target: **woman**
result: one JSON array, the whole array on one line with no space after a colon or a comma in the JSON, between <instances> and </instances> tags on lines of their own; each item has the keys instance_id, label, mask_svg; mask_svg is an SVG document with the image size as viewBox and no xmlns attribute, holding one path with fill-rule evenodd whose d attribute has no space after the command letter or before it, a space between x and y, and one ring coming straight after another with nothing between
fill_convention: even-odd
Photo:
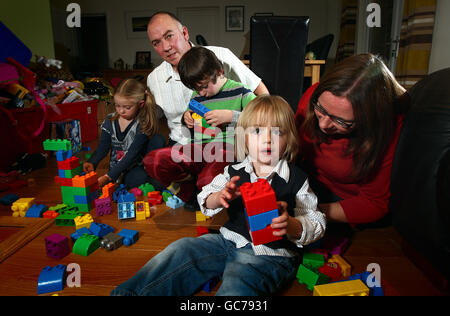
<instances>
[{"instance_id":1,"label":"woman","mask_svg":"<svg viewBox=\"0 0 450 316\"><path fill-rule=\"evenodd\" d=\"M296 122L299 129L300 141L300 163L304 169L309 172L312 179L312 187L319 198L319 207L326 215L328 220L349 223L353 225L374 222L382 218L387 213L390 194L390 177L393 158L403 119L402 108L407 99L404 88L397 82L393 75L381 60L371 54L362 54L350 57L337 64L324 75L319 83L309 88L300 101L296 116Z\"/></svg>"}]
</instances>

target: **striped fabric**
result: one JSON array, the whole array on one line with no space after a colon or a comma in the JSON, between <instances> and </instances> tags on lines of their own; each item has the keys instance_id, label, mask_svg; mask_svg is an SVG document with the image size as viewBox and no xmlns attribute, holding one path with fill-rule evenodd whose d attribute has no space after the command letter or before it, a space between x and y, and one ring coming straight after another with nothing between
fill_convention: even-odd
<instances>
[{"instance_id":1,"label":"striped fabric","mask_svg":"<svg viewBox=\"0 0 450 316\"><path fill-rule=\"evenodd\" d=\"M436 0L404 0L403 17L401 29L399 54L397 62L396 77L399 82L407 89L411 87L418 81L428 74L429 60L432 43L432 36L435 20Z\"/></svg>"},{"instance_id":2,"label":"striped fabric","mask_svg":"<svg viewBox=\"0 0 450 316\"><path fill-rule=\"evenodd\" d=\"M342 0L342 9L340 31L340 36L336 56L336 62L340 61L355 54L355 44L356 26L356 22L358 7L358 0Z\"/></svg>"}]
</instances>

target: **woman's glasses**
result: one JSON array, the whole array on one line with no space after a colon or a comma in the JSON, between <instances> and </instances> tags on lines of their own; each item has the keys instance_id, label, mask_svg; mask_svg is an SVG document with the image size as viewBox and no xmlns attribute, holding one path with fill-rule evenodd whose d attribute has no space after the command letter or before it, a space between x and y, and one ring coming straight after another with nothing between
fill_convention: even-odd
<instances>
[{"instance_id":1,"label":"woman's glasses","mask_svg":"<svg viewBox=\"0 0 450 316\"><path fill-rule=\"evenodd\" d=\"M343 119L332 115L330 114L316 101L315 103L314 101L314 109L323 115L328 116L332 122L333 122L341 127L345 129L349 129L353 126L355 122L354 121L346 120Z\"/></svg>"}]
</instances>

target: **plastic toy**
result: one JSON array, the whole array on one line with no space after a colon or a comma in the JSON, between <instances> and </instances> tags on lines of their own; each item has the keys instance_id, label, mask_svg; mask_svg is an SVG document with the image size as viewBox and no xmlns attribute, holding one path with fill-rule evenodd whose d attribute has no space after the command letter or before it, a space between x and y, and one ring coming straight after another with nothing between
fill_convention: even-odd
<instances>
[{"instance_id":1,"label":"plastic toy","mask_svg":"<svg viewBox=\"0 0 450 316\"><path fill-rule=\"evenodd\" d=\"M310 266L316 269L323 266L325 263L325 259L323 255L312 253L306 253L304 254L303 255L303 264L307 266Z\"/></svg>"},{"instance_id":2,"label":"plastic toy","mask_svg":"<svg viewBox=\"0 0 450 316\"><path fill-rule=\"evenodd\" d=\"M306 266L302 264L300 264L296 276L300 284L304 284L307 286L308 290L312 291L316 285L324 284L328 282L329 282L329 278L325 275L321 273L317 270L311 267Z\"/></svg>"},{"instance_id":3,"label":"plastic toy","mask_svg":"<svg viewBox=\"0 0 450 316\"><path fill-rule=\"evenodd\" d=\"M207 234L209 233L209 229L207 227L201 226L197 226L197 236L201 236L202 235Z\"/></svg>"},{"instance_id":4,"label":"plastic toy","mask_svg":"<svg viewBox=\"0 0 450 316\"><path fill-rule=\"evenodd\" d=\"M179 208L180 207L184 205L184 203L181 199L176 196L171 196L173 197L169 197L166 203L166 205L173 209Z\"/></svg>"},{"instance_id":5,"label":"plastic toy","mask_svg":"<svg viewBox=\"0 0 450 316\"><path fill-rule=\"evenodd\" d=\"M199 222L205 221L211 217L205 215L200 211L196 211L196 221Z\"/></svg>"},{"instance_id":6,"label":"plastic toy","mask_svg":"<svg viewBox=\"0 0 450 316\"><path fill-rule=\"evenodd\" d=\"M330 263L336 262L335 263L339 264L341 271L342 276L346 278L350 276L351 274L351 265L339 255L335 254L327 261Z\"/></svg>"},{"instance_id":7,"label":"plastic toy","mask_svg":"<svg viewBox=\"0 0 450 316\"><path fill-rule=\"evenodd\" d=\"M205 114L210 111L208 108L193 99L191 99L189 103L189 109L191 110L202 117L204 117Z\"/></svg>"},{"instance_id":8,"label":"plastic toy","mask_svg":"<svg viewBox=\"0 0 450 316\"><path fill-rule=\"evenodd\" d=\"M114 231L114 228L106 224L93 222L90 226L89 229L92 233L94 235L100 238L101 238L109 233Z\"/></svg>"},{"instance_id":9,"label":"plastic toy","mask_svg":"<svg viewBox=\"0 0 450 316\"><path fill-rule=\"evenodd\" d=\"M150 213L149 203L148 203L144 201L137 201L135 205L136 209L136 219L137 221L141 220L145 220L146 218L150 217L151 214Z\"/></svg>"},{"instance_id":10,"label":"plastic toy","mask_svg":"<svg viewBox=\"0 0 450 316\"><path fill-rule=\"evenodd\" d=\"M111 233L108 234L104 236L100 243L100 247L105 249L109 251L114 250L122 246L124 237L117 234L111 232Z\"/></svg>"},{"instance_id":11,"label":"plastic toy","mask_svg":"<svg viewBox=\"0 0 450 316\"><path fill-rule=\"evenodd\" d=\"M37 293L42 294L59 291L63 291L65 279L66 266L61 264L54 267L47 266L43 268L39 276L37 288Z\"/></svg>"},{"instance_id":12,"label":"plastic toy","mask_svg":"<svg viewBox=\"0 0 450 316\"><path fill-rule=\"evenodd\" d=\"M135 203L133 202L120 202L117 204L118 210L118 219L121 220L135 218Z\"/></svg>"},{"instance_id":13,"label":"plastic toy","mask_svg":"<svg viewBox=\"0 0 450 316\"><path fill-rule=\"evenodd\" d=\"M44 212L47 211L48 207L46 205L40 204L34 204L28 209L25 215L25 217L41 218L42 217Z\"/></svg>"},{"instance_id":14,"label":"plastic toy","mask_svg":"<svg viewBox=\"0 0 450 316\"><path fill-rule=\"evenodd\" d=\"M17 195L13 194L7 194L3 196L2 196L0 200L0 204L5 205L10 205L19 199L19 197Z\"/></svg>"},{"instance_id":15,"label":"plastic toy","mask_svg":"<svg viewBox=\"0 0 450 316\"><path fill-rule=\"evenodd\" d=\"M148 192L147 196L148 198L148 203L153 206L156 205L161 204L163 200L163 198L159 191L151 191L153 192Z\"/></svg>"},{"instance_id":16,"label":"plastic toy","mask_svg":"<svg viewBox=\"0 0 450 316\"><path fill-rule=\"evenodd\" d=\"M13 212L13 217L25 217L26 211L30 208L33 203L35 199L36 198L21 198L17 200L12 204L11 209Z\"/></svg>"},{"instance_id":17,"label":"plastic toy","mask_svg":"<svg viewBox=\"0 0 450 316\"><path fill-rule=\"evenodd\" d=\"M318 271L323 274L327 275L330 279L331 283L332 282L338 281L341 277L341 270L340 265L334 262L327 262L326 264L318 268Z\"/></svg>"},{"instance_id":18,"label":"plastic toy","mask_svg":"<svg viewBox=\"0 0 450 316\"><path fill-rule=\"evenodd\" d=\"M58 139L48 139L43 142L43 149L47 151L56 151L65 150L63 151L71 150L71 144L69 140L65 139L64 140Z\"/></svg>"},{"instance_id":19,"label":"plastic toy","mask_svg":"<svg viewBox=\"0 0 450 316\"><path fill-rule=\"evenodd\" d=\"M111 199L115 190L115 184L111 182L111 183L106 184L102 189L102 195L100 196L101 200L102 198L111 197Z\"/></svg>"},{"instance_id":20,"label":"plastic toy","mask_svg":"<svg viewBox=\"0 0 450 316\"><path fill-rule=\"evenodd\" d=\"M94 221L92 217L88 212L87 214L74 218L74 223L77 230L82 228L84 227L88 229L90 228L90 226L93 222Z\"/></svg>"},{"instance_id":21,"label":"plastic toy","mask_svg":"<svg viewBox=\"0 0 450 316\"><path fill-rule=\"evenodd\" d=\"M372 296L384 296L384 292L381 286L381 280L378 280L380 286L369 286L367 280L371 275L371 273L367 271L364 272L359 274L357 274L353 275L348 278L348 280L361 280L369 289L369 295Z\"/></svg>"},{"instance_id":22,"label":"plastic toy","mask_svg":"<svg viewBox=\"0 0 450 316\"><path fill-rule=\"evenodd\" d=\"M92 233L88 228L84 227L82 228L77 230L73 233L71 234L71 238L74 242L82 236L83 234L92 235Z\"/></svg>"},{"instance_id":23,"label":"plastic toy","mask_svg":"<svg viewBox=\"0 0 450 316\"><path fill-rule=\"evenodd\" d=\"M51 257L52 258L60 260L61 259L70 253L70 249L68 239L67 237L58 234L54 234L45 238L45 244L47 256Z\"/></svg>"},{"instance_id":24,"label":"plastic toy","mask_svg":"<svg viewBox=\"0 0 450 316\"><path fill-rule=\"evenodd\" d=\"M143 193L141 189L137 188L133 188L128 191L133 194L136 198L143 195Z\"/></svg>"},{"instance_id":25,"label":"plastic toy","mask_svg":"<svg viewBox=\"0 0 450 316\"><path fill-rule=\"evenodd\" d=\"M148 183L146 183L139 186L139 188L142 192L142 193L145 197L150 192L155 191L155 190L154 186Z\"/></svg>"},{"instance_id":26,"label":"plastic toy","mask_svg":"<svg viewBox=\"0 0 450 316\"><path fill-rule=\"evenodd\" d=\"M360 279L357 280L345 281L320 285L315 286L313 292L313 296L369 296L369 290Z\"/></svg>"},{"instance_id":27,"label":"plastic toy","mask_svg":"<svg viewBox=\"0 0 450 316\"><path fill-rule=\"evenodd\" d=\"M111 214L112 210L111 203L111 198L109 197L104 197L106 198L101 198L94 200L95 210L96 208L96 214L97 216L101 216L109 214Z\"/></svg>"},{"instance_id":28,"label":"plastic toy","mask_svg":"<svg viewBox=\"0 0 450 316\"><path fill-rule=\"evenodd\" d=\"M123 237L123 243L125 246L129 246L133 244L138 241L139 236L138 231L135 230L123 229L118 233L118 235Z\"/></svg>"},{"instance_id":29,"label":"plastic toy","mask_svg":"<svg viewBox=\"0 0 450 316\"><path fill-rule=\"evenodd\" d=\"M73 246L72 253L77 254L84 256L88 256L97 249L98 249L100 245L100 241L98 237L94 235L83 234L82 236L77 239Z\"/></svg>"}]
</instances>

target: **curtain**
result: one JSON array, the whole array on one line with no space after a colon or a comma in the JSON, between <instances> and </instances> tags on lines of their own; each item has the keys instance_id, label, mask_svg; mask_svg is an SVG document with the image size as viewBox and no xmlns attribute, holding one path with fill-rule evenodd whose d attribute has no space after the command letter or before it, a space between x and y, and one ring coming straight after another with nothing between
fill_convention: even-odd
<instances>
[{"instance_id":1,"label":"curtain","mask_svg":"<svg viewBox=\"0 0 450 316\"><path fill-rule=\"evenodd\" d=\"M428 74L429 60L432 43L432 35L435 19L436 0L404 0L403 17L401 29L399 51L396 72L396 79L407 89L411 87L418 81Z\"/></svg>"},{"instance_id":2,"label":"curtain","mask_svg":"<svg viewBox=\"0 0 450 316\"><path fill-rule=\"evenodd\" d=\"M355 54L355 44L356 28L358 5L358 0L342 0L341 22L340 27L340 36L336 56L336 62L337 62Z\"/></svg>"}]
</instances>

